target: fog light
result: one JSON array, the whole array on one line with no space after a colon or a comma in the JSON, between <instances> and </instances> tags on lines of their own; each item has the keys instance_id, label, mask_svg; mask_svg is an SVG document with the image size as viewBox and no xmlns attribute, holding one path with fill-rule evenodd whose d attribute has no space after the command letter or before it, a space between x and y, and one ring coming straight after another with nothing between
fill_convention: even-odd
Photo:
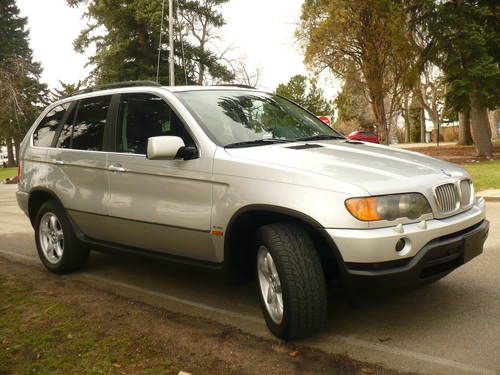
<instances>
[{"instance_id":1,"label":"fog light","mask_svg":"<svg viewBox=\"0 0 500 375\"><path fill-rule=\"evenodd\" d=\"M400 252L405 248L406 244L406 239L404 238L400 238L397 242L395 246L395 250L398 252Z\"/></svg>"}]
</instances>

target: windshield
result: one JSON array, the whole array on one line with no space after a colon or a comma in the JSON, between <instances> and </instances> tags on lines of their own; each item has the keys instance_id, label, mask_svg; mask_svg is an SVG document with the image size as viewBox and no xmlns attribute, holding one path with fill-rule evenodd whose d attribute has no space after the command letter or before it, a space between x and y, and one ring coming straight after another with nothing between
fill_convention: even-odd
<instances>
[{"instance_id":1,"label":"windshield","mask_svg":"<svg viewBox=\"0 0 500 375\"><path fill-rule=\"evenodd\" d=\"M332 129L307 111L280 96L260 92L248 91L224 90L204 90L202 91L188 91L175 93L192 114L198 121L210 138L217 144L225 147L238 145L245 147L276 142L304 140L313 139L344 138L341 134Z\"/></svg>"}]
</instances>

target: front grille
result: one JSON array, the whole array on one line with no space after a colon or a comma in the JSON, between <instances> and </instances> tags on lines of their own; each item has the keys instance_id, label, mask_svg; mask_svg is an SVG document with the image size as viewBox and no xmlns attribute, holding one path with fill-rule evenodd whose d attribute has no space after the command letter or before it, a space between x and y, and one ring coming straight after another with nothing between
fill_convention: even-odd
<instances>
[{"instance_id":1,"label":"front grille","mask_svg":"<svg viewBox=\"0 0 500 375\"><path fill-rule=\"evenodd\" d=\"M472 193L472 186L471 181L467 179L468 180L463 180L460 182L461 198L461 206L463 207L467 206L471 203Z\"/></svg>"},{"instance_id":2,"label":"front grille","mask_svg":"<svg viewBox=\"0 0 500 375\"><path fill-rule=\"evenodd\" d=\"M441 213L449 213L455 211L458 207L460 203L459 194L456 185L452 183L448 183L436 187L435 192L436 196L437 204Z\"/></svg>"}]
</instances>

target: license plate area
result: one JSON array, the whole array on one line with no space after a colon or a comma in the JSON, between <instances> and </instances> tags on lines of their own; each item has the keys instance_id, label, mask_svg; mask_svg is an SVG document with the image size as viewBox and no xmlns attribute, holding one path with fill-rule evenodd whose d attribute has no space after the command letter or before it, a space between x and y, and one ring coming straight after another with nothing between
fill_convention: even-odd
<instances>
[{"instance_id":1,"label":"license plate area","mask_svg":"<svg viewBox=\"0 0 500 375\"><path fill-rule=\"evenodd\" d=\"M469 235L464 236L464 243L463 262L465 263L469 261L483 252L483 247L487 236L487 232L485 228L483 228L476 232Z\"/></svg>"}]
</instances>

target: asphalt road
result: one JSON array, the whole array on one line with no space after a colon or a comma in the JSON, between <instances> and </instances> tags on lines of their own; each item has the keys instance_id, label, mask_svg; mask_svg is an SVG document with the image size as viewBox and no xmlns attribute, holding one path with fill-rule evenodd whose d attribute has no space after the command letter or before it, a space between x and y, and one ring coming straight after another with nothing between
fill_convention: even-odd
<instances>
[{"instance_id":1,"label":"asphalt road","mask_svg":"<svg viewBox=\"0 0 500 375\"><path fill-rule=\"evenodd\" d=\"M329 324L324 333L311 339L303 340L299 344L315 347L331 353L345 353L358 360L373 362L398 370L437 374L456 374L467 373L500 374L500 203L490 202L487 206L491 227L485 250L482 255L435 284L402 292L378 293L359 296L353 305L342 292L331 291L329 297ZM134 257L92 253L90 264L84 271L62 277L80 280L93 286L189 315L201 316L236 327L258 336L270 337L261 314L255 285L233 286L227 285L219 274L209 271ZM0 256L10 260L42 267L37 257L34 242L33 231L28 220L19 209L15 200L15 186L0 185ZM52 275L47 272L47 277L61 277Z\"/></svg>"}]
</instances>

